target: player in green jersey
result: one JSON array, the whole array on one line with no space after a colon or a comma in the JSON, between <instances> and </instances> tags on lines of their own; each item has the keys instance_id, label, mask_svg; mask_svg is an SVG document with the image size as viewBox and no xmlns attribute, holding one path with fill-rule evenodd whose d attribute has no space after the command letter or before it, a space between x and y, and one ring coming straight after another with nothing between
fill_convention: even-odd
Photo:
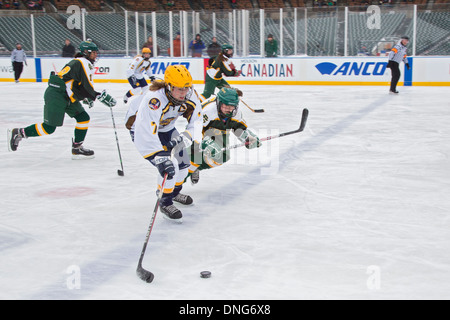
<instances>
[{"instance_id":1,"label":"player in green jersey","mask_svg":"<svg viewBox=\"0 0 450 320\"><path fill-rule=\"evenodd\" d=\"M222 76L232 76L237 77L241 74L241 70L236 70L236 68L232 62L231 59L233 55L233 47L229 44L223 44L222 47L222 52L218 56L214 58L212 62L208 67L206 72L205 81L205 85L203 93L201 95L202 102L209 98L212 94L213 95L216 88L220 89L224 87L230 87L229 83Z\"/></svg>"},{"instance_id":2,"label":"player in green jersey","mask_svg":"<svg viewBox=\"0 0 450 320\"><path fill-rule=\"evenodd\" d=\"M222 149L228 145L230 131L233 132L241 142L245 142L248 149L260 147L261 143L258 137L247 125L239 108L239 96L235 88L225 88L220 89L215 97L210 98L202 103L203 129L203 138L201 144L193 144L191 155L191 165L189 169L189 173L193 184L197 183L199 179L199 171L216 167L221 165L230 159L229 151L222 151Z\"/></svg>"},{"instance_id":3,"label":"player in green jersey","mask_svg":"<svg viewBox=\"0 0 450 320\"><path fill-rule=\"evenodd\" d=\"M24 128L15 128L8 131L9 147L11 151L16 151L21 140L30 137L34 137L52 134L57 128L63 125L65 114L75 119L77 123L75 127L74 136L72 143L72 159L85 159L94 157L94 151L87 149L82 146L87 133L90 117L81 104L80 101L92 108L95 98L109 107L113 107L116 103L116 100L104 91L100 92L95 91L93 86L94 64L98 57L98 49L97 45L89 41L84 41L79 46L80 52L76 54L75 58L66 64L62 70L56 74L51 74L48 82L48 86L44 94L44 119L42 123L36 123Z\"/></svg>"}]
</instances>

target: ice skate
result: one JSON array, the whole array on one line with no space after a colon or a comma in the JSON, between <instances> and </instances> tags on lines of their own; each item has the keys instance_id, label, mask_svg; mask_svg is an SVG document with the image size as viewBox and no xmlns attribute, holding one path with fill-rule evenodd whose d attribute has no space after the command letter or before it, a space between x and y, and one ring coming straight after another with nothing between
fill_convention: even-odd
<instances>
[{"instance_id":1,"label":"ice skate","mask_svg":"<svg viewBox=\"0 0 450 320\"><path fill-rule=\"evenodd\" d=\"M75 160L92 159L96 156L94 156L94 151L89 149L85 148L82 146L83 142L78 142L80 143L73 142L72 147L72 159Z\"/></svg>"},{"instance_id":2,"label":"ice skate","mask_svg":"<svg viewBox=\"0 0 450 320\"><path fill-rule=\"evenodd\" d=\"M182 223L182 215L181 211L172 204L167 206L160 205L160 209L163 214L163 217L168 220L177 223Z\"/></svg>"},{"instance_id":3,"label":"ice skate","mask_svg":"<svg viewBox=\"0 0 450 320\"><path fill-rule=\"evenodd\" d=\"M173 201L177 202L184 205L189 205L193 204L193 198L188 195L183 194L179 193L176 197L173 198Z\"/></svg>"},{"instance_id":4,"label":"ice skate","mask_svg":"<svg viewBox=\"0 0 450 320\"><path fill-rule=\"evenodd\" d=\"M192 173L190 177L192 185L194 185L198 183L199 181L199 176L200 170L196 169L198 170L196 170Z\"/></svg>"},{"instance_id":5,"label":"ice skate","mask_svg":"<svg viewBox=\"0 0 450 320\"><path fill-rule=\"evenodd\" d=\"M13 129L8 129L8 147L9 151L16 151L18 147L20 141L24 138L26 138L26 136L24 132L24 129L20 128L15 128Z\"/></svg>"}]
</instances>

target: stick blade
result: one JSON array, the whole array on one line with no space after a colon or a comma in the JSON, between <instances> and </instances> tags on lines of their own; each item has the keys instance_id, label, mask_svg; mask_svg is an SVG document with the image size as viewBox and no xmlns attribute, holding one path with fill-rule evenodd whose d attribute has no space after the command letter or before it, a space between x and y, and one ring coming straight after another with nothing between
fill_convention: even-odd
<instances>
[{"instance_id":1,"label":"stick blade","mask_svg":"<svg viewBox=\"0 0 450 320\"><path fill-rule=\"evenodd\" d=\"M304 108L302 113L302 117L299 129L299 131L303 131L306 125L309 113L309 110L306 108Z\"/></svg>"},{"instance_id":2,"label":"stick blade","mask_svg":"<svg viewBox=\"0 0 450 320\"><path fill-rule=\"evenodd\" d=\"M266 111L263 109L254 109L254 112L257 113L263 113Z\"/></svg>"},{"instance_id":3,"label":"stick blade","mask_svg":"<svg viewBox=\"0 0 450 320\"><path fill-rule=\"evenodd\" d=\"M124 172L122 170L118 169L117 172L119 176L124 176Z\"/></svg>"},{"instance_id":4,"label":"stick blade","mask_svg":"<svg viewBox=\"0 0 450 320\"><path fill-rule=\"evenodd\" d=\"M142 280L148 283L150 283L153 281L154 277L153 273L142 268L143 267L138 267L136 271L138 277Z\"/></svg>"}]
</instances>

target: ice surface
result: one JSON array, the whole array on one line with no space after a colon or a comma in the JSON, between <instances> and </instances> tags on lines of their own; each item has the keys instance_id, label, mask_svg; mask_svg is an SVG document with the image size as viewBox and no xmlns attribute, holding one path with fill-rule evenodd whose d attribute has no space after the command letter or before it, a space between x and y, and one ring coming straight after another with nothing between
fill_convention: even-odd
<instances>
[{"instance_id":1,"label":"ice surface","mask_svg":"<svg viewBox=\"0 0 450 320\"><path fill-rule=\"evenodd\" d=\"M96 84L97 90L107 89L119 102L114 111L123 161L125 177L116 175L120 165L110 111L98 101L89 111L91 122L85 145L96 152L95 160L71 161L71 142L75 121L66 116L65 125L50 136L23 140L17 152L7 152L6 128L21 127L42 121L44 83L0 83L1 180L0 239L0 299L450 299L450 89L446 87L401 87L399 96L388 95L388 87L310 86L238 86L244 93L244 101L253 108L264 108L266 113L256 114L241 106L247 122L261 137L298 128L302 107L309 107L310 115L305 132L264 143L259 150L235 149L230 161L221 167L201 172L199 185L185 184L184 192L193 196L195 205L181 208L185 217L182 225L171 224L158 213L144 261L144 267L155 274L155 281L148 285L136 276L135 271L156 198L155 189L157 170L141 157L133 146L123 121L127 107L120 101L128 86L124 84ZM212 278L202 280L199 273L204 270L212 271Z\"/></svg>"}]
</instances>

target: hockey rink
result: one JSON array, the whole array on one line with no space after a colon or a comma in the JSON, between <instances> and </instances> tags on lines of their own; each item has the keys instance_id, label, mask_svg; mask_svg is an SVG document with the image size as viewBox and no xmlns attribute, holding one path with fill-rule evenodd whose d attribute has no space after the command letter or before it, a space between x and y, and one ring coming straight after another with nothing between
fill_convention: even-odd
<instances>
[{"instance_id":1,"label":"hockey rink","mask_svg":"<svg viewBox=\"0 0 450 320\"><path fill-rule=\"evenodd\" d=\"M107 89L119 102L113 109L125 174L122 178L116 172L121 169L110 110L98 101L88 112L92 118L84 146L95 151L96 159L77 161L71 160L71 142L75 121L66 116L65 125L50 136L22 140L16 153L7 151L6 129L42 122L44 83L0 83L0 164L1 178L0 237L0 299L153 299L174 300L233 299L280 300L303 299L450 299L450 87L399 87L399 96L388 95L388 87L314 86L238 86L244 93L244 101L253 108L265 108L265 113L255 114L241 104L247 124L263 137L298 128L303 108L309 108L309 118L304 132L263 143L257 150L235 149L229 162L218 168L202 171L197 185L186 184L182 192L193 196L194 206L176 205L183 213L183 224L173 224L158 213L145 256L144 267L155 274L154 283L148 284L139 279L135 272L154 206L157 170L137 152L124 125L125 106L121 98L128 88L127 84L96 84L96 91ZM211 279L200 279L200 271L212 271ZM196 85L201 93L204 85ZM176 126L182 129L183 119Z\"/></svg>"}]
</instances>

